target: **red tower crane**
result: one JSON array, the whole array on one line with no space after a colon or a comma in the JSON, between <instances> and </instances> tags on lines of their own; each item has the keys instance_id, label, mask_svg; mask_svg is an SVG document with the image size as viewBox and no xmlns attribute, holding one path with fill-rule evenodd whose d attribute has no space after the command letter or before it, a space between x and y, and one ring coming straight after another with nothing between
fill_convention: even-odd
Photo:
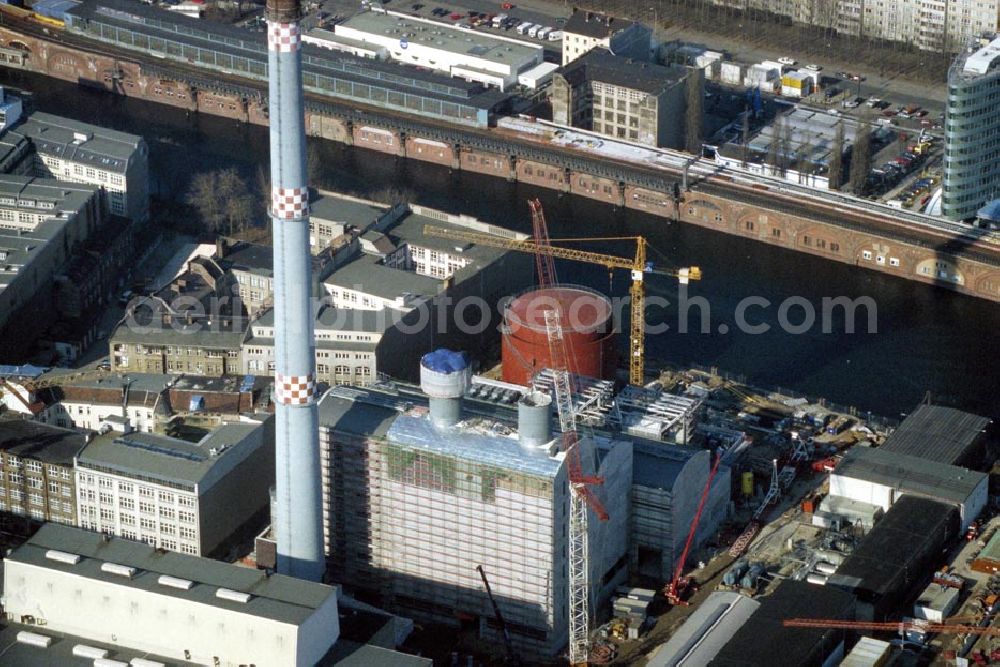
<instances>
[{"instance_id":1,"label":"red tower crane","mask_svg":"<svg viewBox=\"0 0 1000 667\"><path fill-rule=\"evenodd\" d=\"M687 606L688 602L684 599L691 587L690 580L682 577L682 572L695 536L706 501L711 488L711 484L721 461L721 455L717 454L714 463L711 468L686 540L685 546L675 569L674 575L670 583L664 591L667 600L673 605L680 605Z\"/></svg>"}]
</instances>

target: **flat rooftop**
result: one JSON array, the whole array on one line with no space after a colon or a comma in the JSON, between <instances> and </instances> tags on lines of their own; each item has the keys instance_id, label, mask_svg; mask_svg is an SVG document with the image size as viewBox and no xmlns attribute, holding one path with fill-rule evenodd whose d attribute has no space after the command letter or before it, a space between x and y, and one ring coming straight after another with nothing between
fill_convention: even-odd
<instances>
[{"instance_id":1,"label":"flat rooftop","mask_svg":"<svg viewBox=\"0 0 1000 667\"><path fill-rule=\"evenodd\" d=\"M7 560L34 565L114 585L144 590L152 594L168 596L296 625L303 623L332 595L338 595L335 587L276 574L269 576L262 571L170 551L158 550L144 543L48 522L30 539L7 556ZM137 568L137 572L130 578L102 571L100 566L106 562ZM218 598L215 593L219 587L250 594L250 599L245 603ZM46 552L51 549L81 556L81 560L75 565L46 558ZM187 590L158 584L159 575L166 575L193 582L193 586Z\"/></svg>"},{"instance_id":2,"label":"flat rooftop","mask_svg":"<svg viewBox=\"0 0 1000 667\"><path fill-rule=\"evenodd\" d=\"M310 202L310 219L328 221L348 225L353 225L361 229L365 229L388 213L392 209L389 206L344 195L338 193L321 191L317 197Z\"/></svg>"},{"instance_id":3,"label":"flat rooftop","mask_svg":"<svg viewBox=\"0 0 1000 667\"><path fill-rule=\"evenodd\" d=\"M197 485L207 478L217 466L228 466L234 458L243 459L248 455L247 449L253 447L253 441L248 439L257 429L266 428L262 423L227 423L215 429L198 442L194 443L164 435L134 431L128 434L112 432L96 436L77 457L81 466L103 468L146 477L164 482L188 486Z\"/></svg>"},{"instance_id":4,"label":"flat rooftop","mask_svg":"<svg viewBox=\"0 0 1000 667\"><path fill-rule=\"evenodd\" d=\"M62 231L66 223L64 219L51 218L38 223L33 230L19 232L0 229L0 291L12 283L23 273L25 268L38 258L47 244Z\"/></svg>"},{"instance_id":5,"label":"flat rooftop","mask_svg":"<svg viewBox=\"0 0 1000 667\"><path fill-rule=\"evenodd\" d=\"M33 143L37 152L87 164L99 169L112 172L125 173L134 154L140 149L145 150L144 143L139 135L130 134L41 112L33 112L16 130L30 139Z\"/></svg>"},{"instance_id":6,"label":"flat rooftop","mask_svg":"<svg viewBox=\"0 0 1000 667\"><path fill-rule=\"evenodd\" d=\"M343 33L345 29L355 30L382 41L391 40L394 46L402 48L400 42L404 41L409 45L444 51L458 55L476 57L496 63L509 65L514 69L527 61L540 58L543 48L539 45L491 36L480 31L460 29L444 23L379 11L363 11L336 25L335 32L338 36L354 36Z\"/></svg>"},{"instance_id":7,"label":"flat rooftop","mask_svg":"<svg viewBox=\"0 0 1000 667\"><path fill-rule=\"evenodd\" d=\"M13 418L0 420L0 449L7 454L24 459L32 459L43 463L69 467L73 467L73 460L87 444L84 434L79 431L51 426L36 421Z\"/></svg>"},{"instance_id":8,"label":"flat rooftop","mask_svg":"<svg viewBox=\"0 0 1000 667\"><path fill-rule=\"evenodd\" d=\"M850 449L838 465L832 475L868 481L895 489L899 493L907 493L955 504L964 504L980 484L988 478L986 474L956 466L938 463L914 456L884 450L880 448L855 447Z\"/></svg>"},{"instance_id":9,"label":"flat rooftop","mask_svg":"<svg viewBox=\"0 0 1000 667\"><path fill-rule=\"evenodd\" d=\"M1000 35L997 35L987 44L966 57L962 72L969 75L984 75L995 69L1000 61Z\"/></svg>"},{"instance_id":10,"label":"flat rooftop","mask_svg":"<svg viewBox=\"0 0 1000 667\"><path fill-rule=\"evenodd\" d=\"M362 254L354 260L338 268L324 280L325 284L341 288L360 291L390 300L409 294L415 297L433 297L444 289L444 281L408 271L383 265L378 257L367 254Z\"/></svg>"}]
</instances>

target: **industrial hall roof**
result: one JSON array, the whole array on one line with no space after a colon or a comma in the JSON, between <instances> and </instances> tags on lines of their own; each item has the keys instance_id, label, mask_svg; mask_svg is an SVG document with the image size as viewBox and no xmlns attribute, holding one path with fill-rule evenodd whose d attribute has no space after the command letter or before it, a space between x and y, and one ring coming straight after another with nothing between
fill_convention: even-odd
<instances>
[{"instance_id":1,"label":"industrial hall roof","mask_svg":"<svg viewBox=\"0 0 1000 667\"><path fill-rule=\"evenodd\" d=\"M117 585L147 590L151 594L175 597L246 614L293 624L303 623L332 595L337 595L337 588L277 574L268 576L265 572L209 559L156 549L144 543L48 522L23 545L15 549L7 558L13 561L31 564ZM251 594L246 603L217 598L216 591L220 588ZM137 572L130 578L101 570L105 562L136 568ZM82 556L76 564L54 560L45 556L49 549ZM163 585L158 582L160 575L167 575L194 583L187 589Z\"/></svg>"},{"instance_id":2,"label":"industrial hall roof","mask_svg":"<svg viewBox=\"0 0 1000 667\"><path fill-rule=\"evenodd\" d=\"M986 474L956 466L934 462L918 457L877 448L855 447L848 452L832 474L843 477L863 480L890 487L902 493L910 493L929 498L957 504L964 504L986 478Z\"/></svg>"},{"instance_id":3,"label":"industrial hall roof","mask_svg":"<svg viewBox=\"0 0 1000 667\"><path fill-rule=\"evenodd\" d=\"M922 404L902 422L880 448L885 451L916 456L929 461L954 465L965 463L983 436L985 430L990 423L990 419L948 407Z\"/></svg>"}]
</instances>

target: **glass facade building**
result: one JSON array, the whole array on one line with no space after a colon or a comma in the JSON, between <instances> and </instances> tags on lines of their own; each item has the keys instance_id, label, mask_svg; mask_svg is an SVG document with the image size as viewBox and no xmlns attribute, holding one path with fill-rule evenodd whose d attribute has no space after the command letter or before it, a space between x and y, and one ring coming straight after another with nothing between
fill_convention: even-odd
<instances>
[{"instance_id":1,"label":"glass facade building","mask_svg":"<svg viewBox=\"0 0 1000 667\"><path fill-rule=\"evenodd\" d=\"M67 13L67 29L73 33L127 50L261 82L267 82L267 53L264 35L228 25L196 20L175 13L117 0L86 1ZM304 45L302 55L303 87L308 93L474 126L488 126L490 112L506 98L479 85L398 65Z\"/></svg>"},{"instance_id":2,"label":"glass facade building","mask_svg":"<svg viewBox=\"0 0 1000 667\"><path fill-rule=\"evenodd\" d=\"M945 148L942 211L946 217L956 220L964 220L974 218L978 209L990 200L1000 197L1000 35L987 44L975 43L957 57L948 74L948 93L945 126Z\"/></svg>"}]
</instances>

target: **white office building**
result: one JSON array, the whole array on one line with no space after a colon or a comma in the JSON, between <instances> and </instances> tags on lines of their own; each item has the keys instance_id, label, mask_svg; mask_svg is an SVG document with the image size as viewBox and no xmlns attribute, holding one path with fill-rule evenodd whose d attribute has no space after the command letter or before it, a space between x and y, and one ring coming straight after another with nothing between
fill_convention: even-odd
<instances>
[{"instance_id":1,"label":"white office building","mask_svg":"<svg viewBox=\"0 0 1000 667\"><path fill-rule=\"evenodd\" d=\"M113 214L141 221L147 220L149 214L148 149L142 137L40 112L34 112L15 131L31 140L35 150L34 175L75 183L81 183L100 186L107 194L109 211Z\"/></svg>"},{"instance_id":2,"label":"white office building","mask_svg":"<svg viewBox=\"0 0 1000 667\"><path fill-rule=\"evenodd\" d=\"M585 55L594 48L602 48L617 56L643 62L650 60L652 41L652 33L649 27L635 22L588 10L575 10L562 29L562 62L563 66Z\"/></svg>"},{"instance_id":3,"label":"white office building","mask_svg":"<svg viewBox=\"0 0 1000 667\"><path fill-rule=\"evenodd\" d=\"M397 13L372 10L364 11L335 26L335 37L347 40L349 45L368 44L374 49L383 48L393 61L427 68L503 90L518 83L518 75L532 69L543 62L543 50L541 46L513 39L455 27L450 25ZM321 46L320 35L313 35L309 41Z\"/></svg>"},{"instance_id":4,"label":"white office building","mask_svg":"<svg viewBox=\"0 0 1000 667\"><path fill-rule=\"evenodd\" d=\"M145 542L159 548L195 555L212 555L226 549L228 542L268 506L268 490L273 480L273 419L260 424L254 422L223 424L196 443L157 434L130 431L127 423L94 438L75 459L78 522L80 527Z\"/></svg>"},{"instance_id":5,"label":"white office building","mask_svg":"<svg viewBox=\"0 0 1000 667\"><path fill-rule=\"evenodd\" d=\"M167 664L311 666L324 659L339 639L338 588L202 558L155 551L151 546L121 539L110 539L67 526L48 524L4 559L3 609L9 622L20 624L16 640L5 647L5 664L31 665L54 664L90 664L111 666L162 667Z\"/></svg>"}]
</instances>

